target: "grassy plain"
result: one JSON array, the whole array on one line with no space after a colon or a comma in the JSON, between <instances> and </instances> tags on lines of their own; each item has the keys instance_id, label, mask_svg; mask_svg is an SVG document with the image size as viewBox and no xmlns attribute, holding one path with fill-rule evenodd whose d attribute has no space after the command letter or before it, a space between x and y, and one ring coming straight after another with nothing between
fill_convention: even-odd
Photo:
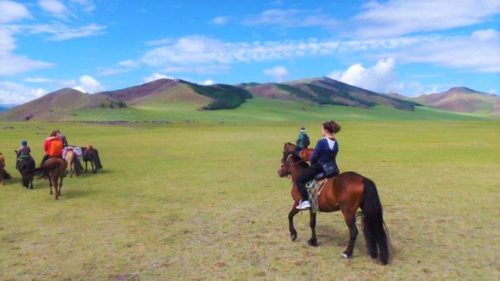
<instances>
[{"instance_id":1,"label":"grassy plain","mask_svg":"<svg viewBox=\"0 0 500 281\"><path fill-rule=\"evenodd\" d=\"M0 123L0 149L7 157L8 171L16 177L7 186L0 186L0 280L318 280L498 280L500 276L500 223L499 219L500 123L491 121L371 121L345 117L339 139L341 152L338 161L342 171L353 170L373 179L378 186L394 250L393 264L383 267L373 262L366 254L364 238L359 235L353 260L344 260L340 256L348 241L348 232L340 213L318 215L319 248L309 247L306 242L309 237L308 214L296 215L296 226L299 233L298 242L289 241L287 214L291 206L290 181L276 176L283 142L294 140L300 116L290 122L266 123L264 118L272 118L273 111L261 115L262 122L251 123L239 122L219 124L216 117L204 123L118 126L71 123L50 124L38 123ZM13 151L21 139L29 139L35 158L40 159L43 138L54 127L61 128L71 144L82 145L92 142L100 151L105 170L96 175L87 174L79 178L66 178L59 202L49 195L47 182L37 179L34 190L22 190L14 164ZM320 138L318 122L308 122L311 140Z\"/></svg>"}]
</instances>

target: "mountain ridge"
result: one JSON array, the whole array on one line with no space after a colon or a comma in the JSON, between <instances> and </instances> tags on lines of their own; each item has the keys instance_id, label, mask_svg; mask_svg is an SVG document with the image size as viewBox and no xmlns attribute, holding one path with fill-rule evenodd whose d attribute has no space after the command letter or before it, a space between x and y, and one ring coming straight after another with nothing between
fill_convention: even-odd
<instances>
[{"instance_id":1,"label":"mountain ridge","mask_svg":"<svg viewBox=\"0 0 500 281\"><path fill-rule=\"evenodd\" d=\"M179 79L159 79L150 82L121 89L101 92L93 94L83 93L74 89L66 88L55 91L37 99L18 106L0 114L1 119L20 121L21 120L74 120L79 111L89 109L119 110L125 108L135 109L148 108L163 108L170 107L175 104L183 104L194 110L208 111L213 110L230 110L238 108L252 98L257 97L267 100L281 100L307 104L320 107L327 105L351 107L365 109L370 109L376 106L386 106L395 110L408 111L414 111L416 107L423 105L440 108L432 103L441 100L446 94L440 93L429 95L424 99L417 98L413 99L394 94L382 94L358 87L325 77L317 77L276 83L257 83L253 82L234 85L219 84L211 85L202 85ZM456 87L449 90L448 96L476 96L478 92L465 87ZM498 111L500 107L500 103L490 107Z\"/></svg>"},{"instance_id":2,"label":"mountain ridge","mask_svg":"<svg viewBox=\"0 0 500 281\"><path fill-rule=\"evenodd\" d=\"M453 87L444 92L421 95L413 99L414 100L424 105L451 111L469 113L480 113L496 115L500 115L500 96L477 91L466 87Z\"/></svg>"}]
</instances>

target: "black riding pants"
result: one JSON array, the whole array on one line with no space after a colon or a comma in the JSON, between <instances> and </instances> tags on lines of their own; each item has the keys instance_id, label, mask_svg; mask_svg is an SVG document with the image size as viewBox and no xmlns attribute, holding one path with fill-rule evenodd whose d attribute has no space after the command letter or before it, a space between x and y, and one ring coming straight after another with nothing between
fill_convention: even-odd
<instances>
[{"instance_id":1,"label":"black riding pants","mask_svg":"<svg viewBox=\"0 0 500 281\"><path fill-rule=\"evenodd\" d=\"M305 186L307 182L308 182L314 179L316 175L324 171L320 163L316 163L311 165L310 167L303 171L297 179L295 183L301 195L303 200L308 200L308 194Z\"/></svg>"}]
</instances>

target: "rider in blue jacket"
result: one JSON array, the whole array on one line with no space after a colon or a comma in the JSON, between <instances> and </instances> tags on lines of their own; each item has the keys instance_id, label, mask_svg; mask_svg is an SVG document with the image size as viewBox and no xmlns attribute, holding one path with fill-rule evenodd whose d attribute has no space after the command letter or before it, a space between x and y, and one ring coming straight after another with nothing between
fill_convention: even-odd
<instances>
[{"instance_id":1,"label":"rider in blue jacket","mask_svg":"<svg viewBox=\"0 0 500 281\"><path fill-rule=\"evenodd\" d=\"M333 135L340 131L341 128L339 124L333 121L329 121L322 124L322 133L324 138L318 141L311 157L311 166L302 172L295 182L302 197L302 200L296 208L302 210L310 208L310 203L308 200L308 194L305 186L307 182L314 179L316 175L324 171L324 166L327 165L333 166L334 172L328 176L337 175L339 170L336 162L336 158L339 148L338 142Z\"/></svg>"}]
</instances>

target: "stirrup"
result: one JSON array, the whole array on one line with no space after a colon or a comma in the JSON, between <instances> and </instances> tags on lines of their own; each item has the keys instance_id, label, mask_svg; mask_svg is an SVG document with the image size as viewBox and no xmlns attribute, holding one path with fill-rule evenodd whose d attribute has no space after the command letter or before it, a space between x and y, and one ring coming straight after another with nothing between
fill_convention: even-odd
<instances>
[{"instance_id":1,"label":"stirrup","mask_svg":"<svg viewBox=\"0 0 500 281\"><path fill-rule=\"evenodd\" d=\"M314 179L306 183L306 187L310 189L315 189L316 187L316 180Z\"/></svg>"}]
</instances>

